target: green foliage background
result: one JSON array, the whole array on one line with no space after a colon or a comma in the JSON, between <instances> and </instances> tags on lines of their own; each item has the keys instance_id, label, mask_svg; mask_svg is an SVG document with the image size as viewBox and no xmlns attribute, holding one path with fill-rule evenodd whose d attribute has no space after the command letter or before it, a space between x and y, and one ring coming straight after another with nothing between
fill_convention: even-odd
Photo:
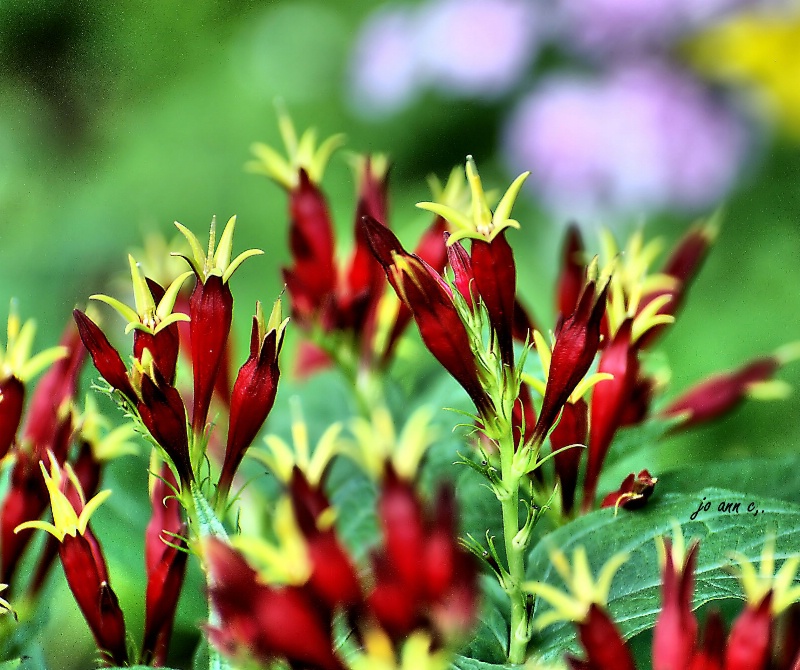
<instances>
[{"instance_id":1,"label":"green foliage background","mask_svg":"<svg viewBox=\"0 0 800 670\"><path fill-rule=\"evenodd\" d=\"M143 231L157 230L171 236L174 219L202 234L214 213L222 220L238 213L236 248L261 247L267 256L247 263L233 280L239 315L237 339L242 352L246 336L246 314L256 299L271 301L282 288L278 268L287 261L285 201L278 188L242 170L252 141L278 142L272 99L282 96L300 128L315 124L322 134L346 131L350 150L388 152L393 158L393 225L403 239L413 240L428 218L412 205L427 196L424 178L433 169L443 176L469 152L477 157L486 182L508 183L493 154L504 104L453 103L430 94L405 114L379 123L365 122L348 106L344 92L349 50L357 25L374 3L365 0L256 2L247 1L76 2L27 0L0 4L0 307L17 297L21 316L39 321L38 347L53 345L74 306L84 307L89 294L107 289L108 279L124 271L126 250L140 244ZM800 336L800 151L779 139L766 142L740 187L728 200L722 233L677 322L663 342L677 389ZM800 402L797 393L783 403L748 403L736 415L651 451L653 473L664 472L662 487L689 492L717 486L800 502L795 495L773 493L800 453ZM114 584L127 613L142 610L142 533L150 511L142 494L146 477L142 461L129 458L113 467L107 485L116 491L95 521L110 558ZM553 281L563 222L549 220L529 198L514 210L524 229L510 236L520 259L520 288L542 324L551 324ZM53 668L86 668L92 657L92 642L60 577L51 583L51 607L42 624L48 643L40 659ZM324 180L344 240L352 224L353 188L348 166L337 158ZM177 654L193 645L202 610L199 574L190 574L176 632ZM647 222L647 232L676 240L689 220L665 214ZM800 366L794 365L779 375L795 387L800 386ZM137 638L142 623L129 613ZM635 222L625 221L618 229L630 231ZM447 465L450 453L445 448L440 463Z\"/></svg>"}]
</instances>

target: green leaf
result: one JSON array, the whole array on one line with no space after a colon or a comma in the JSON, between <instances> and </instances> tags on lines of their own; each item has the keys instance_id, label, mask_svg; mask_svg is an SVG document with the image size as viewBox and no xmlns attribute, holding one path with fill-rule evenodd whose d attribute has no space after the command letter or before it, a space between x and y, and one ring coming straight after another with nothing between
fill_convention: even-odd
<instances>
[{"instance_id":1,"label":"green leaf","mask_svg":"<svg viewBox=\"0 0 800 670\"><path fill-rule=\"evenodd\" d=\"M20 667L23 660L23 658L19 658L7 661L0 663L0 670L13 670Z\"/></svg>"},{"instance_id":2,"label":"green leaf","mask_svg":"<svg viewBox=\"0 0 800 670\"><path fill-rule=\"evenodd\" d=\"M754 458L698 463L688 466L676 466L657 473L659 481L656 489L665 492L693 493L700 490L709 484L719 487L742 490L754 496L777 498L800 504L800 471L797 467L797 455L791 455L775 458Z\"/></svg>"},{"instance_id":3,"label":"green leaf","mask_svg":"<svg viewBox=\"0 0 800 670\"><path fill-rule=\"evenodd\" d=\"M510 609L510 604L506 595L502 590L495 576L483 575L481 582L481 589L484 599L478 618L478 624L473 633L473 638L466 647L460 650L463 656L489 663L502 663L507 659L509 636L509 624L506 617Z\"/></svg>"},{"instance_id":4,"label":"green leaf","mask_svg":"<svg viewBox=\"0 0 800 670\"><path fill-rule=\"evenodd\" d=\"M586 548L594 574L617 552L626 552L630 557L615 576L609 596L609 610L626 639L653 626L660 607L660 575L654 539L658 535L671 535L673 522L679 523L687 540L692 537L701 539L693 604L694 609L711 600L742 597L738 580L726 569L731 563L729 557L732 552L738 552L758 563L767 533L775 536L776 544L776 559L780 560L800 553L800 507L789 503L716 488L706 488L692 496L666 495L655 504L635 512L620 511L616 517L611 509L594 512L565 525L544 538L530 553L527 577L563 587L563 583L550 564L547 547L557 547L571 557L575 547L582 545ZM562 622L546 628L533 641L532 648L548 660L560 658L567 649L576 649L573 625ZM709 511L697 511L701 502L709 504ZM539 601L534 616L547 607ZM730 502L729 512L719 509Z\"/></svg>"}]
</instances>

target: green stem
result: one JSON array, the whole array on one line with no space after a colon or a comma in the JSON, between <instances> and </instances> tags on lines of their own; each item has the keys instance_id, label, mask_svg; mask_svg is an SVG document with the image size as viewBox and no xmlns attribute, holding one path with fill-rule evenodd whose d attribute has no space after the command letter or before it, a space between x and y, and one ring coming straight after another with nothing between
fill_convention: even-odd
<instances>
[{"instance_id":1,"label":"green stem","mask_svg":"<svg viewBox=\"0 0 800 670\"><path fill-rule=\"evenodd\" d=\"M517 545L514 541L520 530L519 519L519 493L520 477L513 469L514 451L513 433L510 429L499 438L503 490L500 498L503 522L503 536L509 576L503 585L511 603L509 651L509 663L520 664L524 662L529 637L528 630L528 616L522 584L525 578L524 554L526 547Z\"/></svg>"}]
</instances>

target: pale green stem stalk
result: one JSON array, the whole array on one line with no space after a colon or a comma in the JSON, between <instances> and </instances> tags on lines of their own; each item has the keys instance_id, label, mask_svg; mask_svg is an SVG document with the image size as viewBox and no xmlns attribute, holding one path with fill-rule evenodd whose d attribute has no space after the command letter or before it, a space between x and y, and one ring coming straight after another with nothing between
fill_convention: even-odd
<instances>
[{"instance_id":1,"label":"pale green stem stalk","mask_svg":"<svg viewBox=\"0 0 800 670\"><path fill-rule=\"evenodd\" d=\"M514 449L513 434L509 427L499 439L499 447L501 459L501 475L503 486L503 494L500 499L502 511L504 544L506 553L509 578L505 580L504 589L510 599L511 605L509 652L509 663L520 664L524 662L527 644L529 640L527 633L528 625L524 593L521 588L525 578L524 553L527 546L517 546L514 541L520 530L519 519L519 499L520 477L513 469Z\"/></svg>"}]
</instances>

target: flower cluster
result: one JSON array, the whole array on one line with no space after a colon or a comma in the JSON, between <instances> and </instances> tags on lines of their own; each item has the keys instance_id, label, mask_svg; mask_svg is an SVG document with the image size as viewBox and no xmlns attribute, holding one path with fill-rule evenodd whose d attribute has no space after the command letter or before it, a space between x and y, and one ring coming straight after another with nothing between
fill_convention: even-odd
<instances>
[{"instance_id":1,"label":"flower cluster","mask_svg":"<svg viewBox=\"0 0 800 670\"><path fill-rule=\"evenodd\" d=\"M456 513L452 490L442 488L431 512L426 512L412 482L401 478L388 464L379 485L378 513L383 532L383 544L372 552L370 577L358 573L331 525L332 508L320 482L312 483L296 465L293 469L288 484L290 507L275 511L293 531L284 530L279 539L285 542L293 535L297 540L277 549L244 537L234 542L264 567L260 572L249 565L240 551L217 539L209 539L204 548L210 572L210 597L221 621L210 630L210 640L232 658L256 659L264 665L281 658L292 668L323 670L390 668L443 670L449 666L449 648L471 629L477 612L476 566L471 555L458 544L455 532ZM342 617L355 632L356 644L337 645L335 618Z\"/></svg>"},{"instance_id":2,"label":"flower cluster","mask_svg":"<svg viewBox=\"0 0 800 670\"><path fill-rule=\"evenodd\" d=\"M653 630L652 663L654 670L694 669L791 670L800 662L800 644L797 639L800 587L792 586L800 561L797 557L787 559L775 574L774 541L768 540L763 551L759 571L745 558L739 556L739 576L746 600L744 608L733 623L727 636L723 619L718 611L712 610L707 617L701 635L692 607L696 564L700 543L694 540L687 548L679 528L673 539L659 538L658 546L661 559L661 608ZM529 591L544 598L553 607L538 619L537 626L543 628L557 620L574 621L586 658L582 660L570 654L567 659L571 670L636 670L637 665L605 606L614 573L627 558L621 554L604 566L596 584L591 576L586 555L580 548L575 551L572 567L560 551L552 555L553 563L573 594L568 596L548 584L532 583L525 585Z\"/></svg>"},{"instance_id":3,"label":"flower cluster","mask_svg":"<svg viewBox=\"0 0 800 670\"><path fill-rule=\"evenodd\" d=\"M720 228L716 215L690 228L659 265L662 245L637 232L624 244L602 232L598 255L588 252L577 226L568 229L555 287L555 320L548 328L527 309L528 287L518 280L514 209L528 172L519 175L497 201L485 187L472 157L443 184L432 180L434 200L417 204L434 218L412 253L388 225L388 161L378 156L355 158L358 186L352 255L342 264L335 255L338 242L321 180L325 164L341 140L336 136L317 146L313 131L298 136L285 114L279 122L289 158L259 144L252 167L281 184L289 195L291 263L282 271L299 337L296 383L287 406L277 396L287 319L280 298L269 313L257 302L243 364L234 372L232 275L257 249L233 255L234 216L219 236L213 220L206 248L188 228L176 223L185 245L171 254L162 246L152 266L129 256L133 306L102 293L90 297L122 314L132 341L126 355L94 310L76 310L59 346L32 356L34 326L10 314L6 347L0 353L0 464L9 471L0 514L0 577L12 590L0 607L16 614L0 620L0 652L16 663L27 650L13 626L30 626L56 559L106 667L168 666L179 603L191 560L200 563L209 613L197 633L205 636L209 668L281 666L297 670L445 670L472 662L533 663L553 621L575 621L586 658L566 657L571 668L635 670L637 662L607 608L612 579L624 558L617 555L593 580L588 549L577 549L572 564L555 551L551 561L572 592L569 598L542 580L542 550L574 532L591 545L591 530L606 524L601 543L629 542L632 528L668 519L670 481L647 449L620 446L623 430L653 445L674 433L725 415L747 398L781 398L788 386L775 378L784 364L800 355L797 343L712 377L666 401L667 376L652 351L673 323ZM776 574L771 544L756 571L751 548L736 557L748 604L727 633L721 617L709 615L702 636L691 608L699 548L678 535L662 542L662 606L639 617L654 630L653 667L659 670L797 669L798 558L789 558ZM136 434L149 444L149 490L139 492L150 519L144 528L143 628L139 644L131 636L129 594L103 548L102 515L92 516L112 492L101 486L105 465L115 457L138 453ZM401 337L413 320L422 345L451 378L441 388L474 404L464 428L443 439L434 410L444 403L394 382L392 364ZM82 364L90 357L103 380L97 389L118 403L126 422L114 428L90 396L81 408L76 401ZM718 512L738 528L739 503L721 503ZM800 509L787 502L786 519L796 527ZM557 634L548 643L561 654L570 644ZM31 379L49 366L27 402ZM324 363L335 373L308 379ZM190 269L165 272L170 258ZM43 544L29 542L36 529L46 532ZM273 432L259 439L269 415ZM449 474L455 459L464 476ZM711 511L706 502L690 518ZM19 573L33 565L29 581Z\"/></svg>"}]
</instances>

